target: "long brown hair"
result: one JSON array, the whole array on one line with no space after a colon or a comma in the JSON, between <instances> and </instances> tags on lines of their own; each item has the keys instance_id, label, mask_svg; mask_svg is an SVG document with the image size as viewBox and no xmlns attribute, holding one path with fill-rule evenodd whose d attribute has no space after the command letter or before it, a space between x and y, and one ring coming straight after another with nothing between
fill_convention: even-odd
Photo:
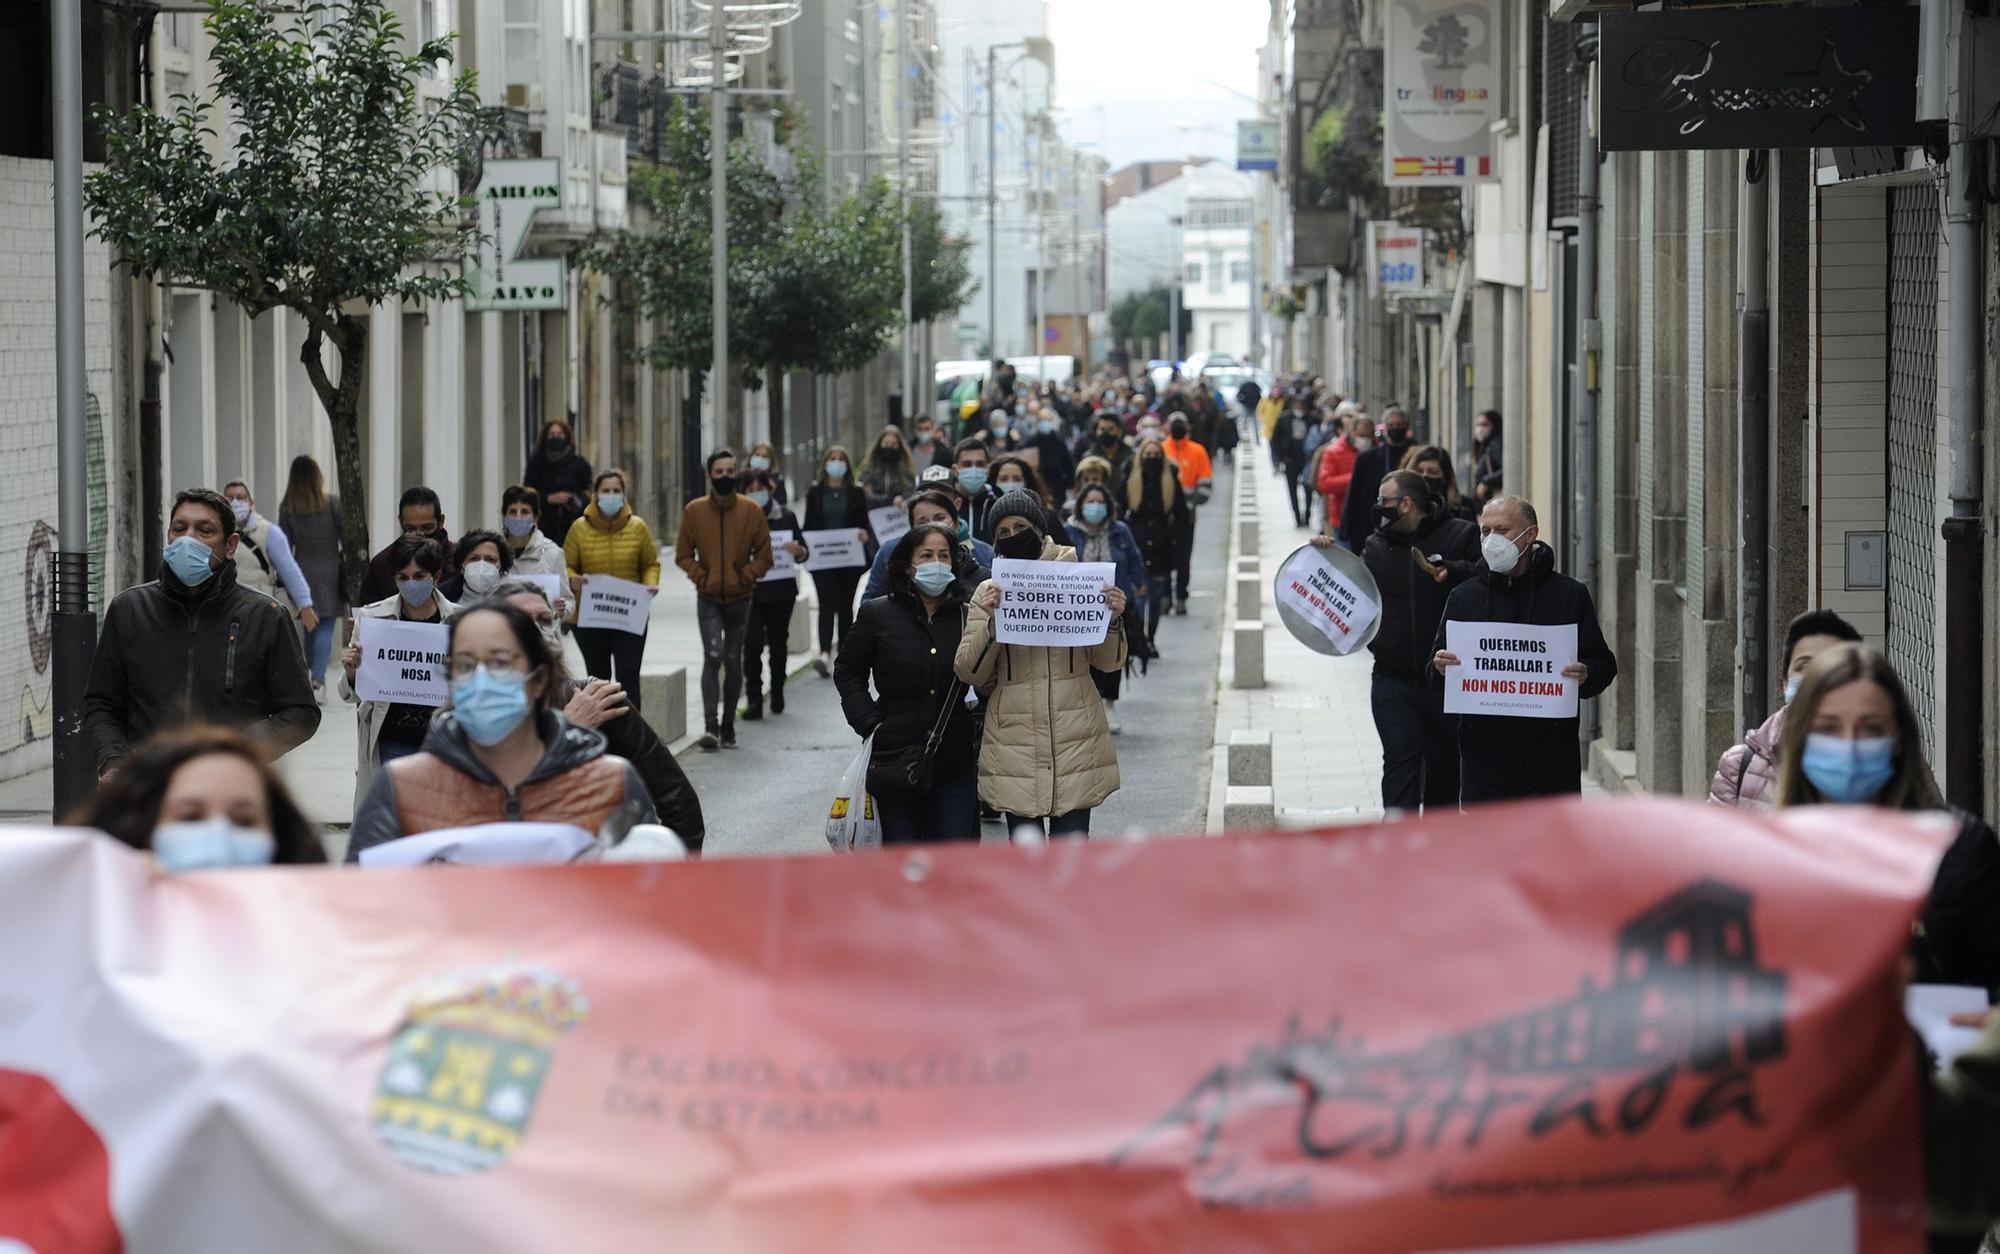
<instances>
[{"instance_id":1,"label":"long brown hair","mask_svg":"<svg viewBox=\"0 0 2000 1254\"><path fill-rule=\"evenodd\" d=\"M1126 487L1126 500L1128 508L1136 513L1143 499L1146 445L1147 441L1142 441L1132 460ZM1177 465L1171 457L1167 457L1162 446L1162 458L1158 473L1162 510L1171 512L1174 507L1175 495L1180 489Z\"/></svg>"},{"instance_id":2,"label":"long brown hair","mask_svg":"<svg viewBox=\"0 0 2000 1254\"><path fill-rule=\"evenodd\" d=\"M836 457L847 462L848 472L839 485L843 488L855 486L863 472L844 445L831 443L820 455L815 480L816 485L832 489L833 485L826 473L826 463Z\"/></svg>"},{"instance_id":3,"label":"long brown hair","mask_svg":"<svg viewBox=\"0 0 2000 1254\"><path fill-rule=\"evenodd\" d=\"M280 514L303 517L316 515L328 510L328 500L324 487L323 471L311 455L301 454L293 459L290 468L287 488L280 504Z\"/></svg>"},{"instance_id":4,"label":"long brown hair","mask_svg":"<svg viewBox=\"0 0 2000 1254\"><path fill-rule=\"evenodd\" d=\"M1027 487L1046 508L1052 508L1054 504L1050 491L1035 466L1019 455L1008 453L993 458L989 466L989 484L997 483L999 472L1003 467L1013 466L1022 470Z\"/></svg>"},{"instance_id":5,"label":"long brown hair","mask_svg":"<svg viewBox=\"0 0 2000 1254\"><path fill-rule=\"evenodd\" d=\"M189 761L216 754L234 756L248 763L261 779L265 791L276 865L324 863L327 859L317 829L303 815L270 765L261 747L238 732L215 726L192 725L151 736L122 761L116 773L99 784L94 794L64 820L68 825L98 828L136 850L150 850L153 831L158 826L161 807L176 772Z\"/></svg>"},{"instance_id":6,"label":"long brown hair","mask_svg":"<svg viewBox=\"0 0 2000 1254\"><path fill-rule=\"evenodd\" d=\"M1803 751L1821 700L1832 691L1859 680L1874 682L1889 698L1897 724L1896 770L1875 801L1886 808L1913 810L1938 808L1944 804L1924 756L1921 728L1905 688L1890 662L1878 651L1858 644L1842 644L1817 656L1802 677L1799 692L1787 708L1779 744L1775 804L1780 807L1823 803L1824 798L1805 776L1802 766Z\"/></svg>"},{"instance_id":7,"label":"long brown hair","mask_svg":"<svg viewBox=\"0 0 2000 1254\"><path fill-rule=\"evenodd\" d=\"M1443 494L1446 506L1454 511L1460 508L1462 501L1450 455L1442 447L1435 445L1416 446L1405 454L1398 469L1422 473L1416 469L1422 462L1435 461L1443 471Z\"/></svg>"}]
</instances>

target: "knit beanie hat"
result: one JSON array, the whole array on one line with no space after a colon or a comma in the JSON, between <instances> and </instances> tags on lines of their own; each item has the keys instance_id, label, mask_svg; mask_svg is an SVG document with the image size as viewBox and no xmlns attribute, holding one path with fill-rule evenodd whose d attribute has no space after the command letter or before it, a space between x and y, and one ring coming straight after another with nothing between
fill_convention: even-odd
<instances>
[{"instance_id":1,"label":"knit beanie hat","mask_svg":"<svg viewBox=\"0 0 2000 1254\"><path fill-rule=\"evenodd\" d=\"M1012 517L1023 517L1044 537L1060 533L1058 528L1052 524L1046 509L1032 491L1007 493L991 509L987 516L987 526L991 532L996 532L1001 522Z\"/></svg>"}]
</instances>

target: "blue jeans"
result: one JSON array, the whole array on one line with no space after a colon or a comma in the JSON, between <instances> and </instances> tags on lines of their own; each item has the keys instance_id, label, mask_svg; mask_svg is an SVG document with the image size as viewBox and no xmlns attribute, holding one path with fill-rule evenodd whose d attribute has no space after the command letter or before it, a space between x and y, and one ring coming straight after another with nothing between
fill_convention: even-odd
<instances>
[{"instance_id":1,"label":"blue jeans","mask_svg":"<svg viewBox=\"0 0 2000 1254\"><path fill-rule=\"evenodd\" d=\"M969 763L958 771L934 773L931 790L923 796L905 799L875 798L884 845L973 841L979 838L977 783L978 771L976 763Z\"/></svg>"},{"instance_id":2,"label":"blue jeans","mask_svg":"<svg viewBox=\"0 0 2000 1254\"><path fill-rule=\"evenodd\" d=\"M401 758L413 755L421 751L421 746L381 741L377 744L378 763L384 766Z\"/></svg>"},{"instance_id":3,"label":"blue jeans","mask_svg":"<svg viewBox=\"0 0 2000 1254\"><path fill-rule=\"evenodd\" d=\"M322 618L312 632L303 634L312 680L316 684L323 684L330 660L336 621L331 618Z\"/></svg>"}]
</instances>

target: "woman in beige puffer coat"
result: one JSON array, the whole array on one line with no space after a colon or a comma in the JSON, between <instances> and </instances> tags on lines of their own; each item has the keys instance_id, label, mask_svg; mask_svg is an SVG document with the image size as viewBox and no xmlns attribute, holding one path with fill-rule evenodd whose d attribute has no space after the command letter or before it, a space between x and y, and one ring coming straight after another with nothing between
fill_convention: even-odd
<instances>
[{"instance_id":1,"label":"woman in beige puffer coat","mask_svg":"<svg viewBox=\"0 0 2000 1254\"><path fill-rule=\"evenodd\" d=\"M1108 634L1101 643L1071 647L1000 644L994 640L992 616L999 599L998 587L990 579L976 590L956 656L956 673L962 681L989 694L979 768L980 800L1003 813L1011 834L1024 825L1047 830L1047 835L1088 835L1090 812L1120 786L1117 758L1101 699L1090 673L1123 668L1128 652L1122 623L1125 595L1111 584L1105 594L1113 615ZM992 513L997 556L1073 562L1076 551L1049 540L1046 512L1029 494L1019 493L996 504Z\"/></svg>"}]
</instances>

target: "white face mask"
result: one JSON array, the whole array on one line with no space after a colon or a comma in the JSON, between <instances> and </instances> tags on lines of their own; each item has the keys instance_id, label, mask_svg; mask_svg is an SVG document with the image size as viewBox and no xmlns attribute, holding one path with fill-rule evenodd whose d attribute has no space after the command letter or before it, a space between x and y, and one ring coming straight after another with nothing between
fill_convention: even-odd
<instances>
[{"instance_id":1,"label":"white face mask","mask_svg":"<svg viewBox=\"0 0 2000 1254\"><path fill-rule=\"evenodd\" d=\"M1361 436L1353 437L1352 443L1355 450L1363 452L1368 450L1372 447L1373 441L1371 437Z\"/></svg>"},{"instance_id":2,"label":"white face mask","mask_svg":"<svg viewBox=\"0 0 2000 1254\"><path fill-rule=\"evenodd\" d=\"M268 831L239 827L222 816L205 820L166 823L155 828L152 838L152 854L157 865L166 872L267 865L273 862L276 841Z\"/></svg>"},{"instance_id":3,"label":"white face mask","mask_svg":"<svg viewBox=\"0 0 2000 1254\"><path fill-rule=\"evenodd\" d=\"M1784 701L1788 706L1795 700L1802 682L1804 672L1793 673L1787 680L1784 689Z\"/></svg>"},{"instance_id":4,"label":"white face mask","mask_svg":"<svg viewBox=\"0 0 2000 1254\"><path fill-rule=\"evenodd\" d=\"M1513 570L1518 563L1520 551L1515 542L1496 532L1485 536L1482 541L1482 555L1489 569L1495 573L1505 574Z\"/></svg>"},{"instance_id":5,"label":"white face mask","mask_svg":"<svg viewBox=\"0 0 2000 1254\"><path fill-rule=\"evenodd\" d=\"M463 580L467 589L476 593L486 593L498 582L500 574L497 564L483 559L467 563L463 569Z\"/></svg>"}]
</instances>

